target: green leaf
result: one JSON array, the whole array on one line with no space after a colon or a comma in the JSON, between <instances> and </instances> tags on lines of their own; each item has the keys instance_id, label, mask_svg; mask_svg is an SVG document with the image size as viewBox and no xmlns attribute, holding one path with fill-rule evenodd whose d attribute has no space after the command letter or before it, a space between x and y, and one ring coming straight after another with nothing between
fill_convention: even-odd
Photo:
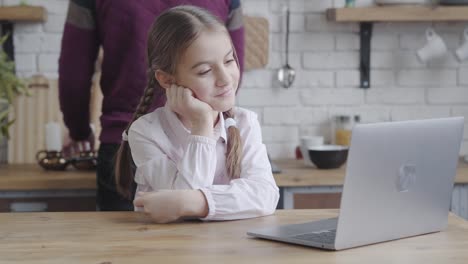
<instances>
[{"instance_id":1,"label":"green leaf","mask_svg":"<svg viewBox=\"0 0 468 264\"><path fill-rule=\"evenodd\" d=\"M11 126L12 124L13 126L13 122L14 123L16 119L13 119L7 123L7 127Z\"/></svg>"},{"instance_id":2,"label":"green leaf","mask_svg":"<svg viewBox=\"0 0 468 264\"><path fill-rule=\"evenodd\" d=\"M9 36L9 32L8 34L6 34L2 37L0 39L0 45L4 45L3 44Z\"/></svg>"},{"instance_id":3,"label":"green leaf","mask_svg":"<svg viewBox=\"0 0 468 264\"><path fill-rule=\"evenodd\" d=\"M16 76L15 71L15 65L13 61L9 60L8 56L4 51L1 46L7 39L9 36L7 33L7 35L0 37L0 107L8 106L8 110L3 110L3 107L0 113L0 136L8 136L8 130L10 126L14 123L14 120L8 120L8 115L11 109L10 107L14 101L17 96L23 95L30 96L29 90L25 84L25 82Z\"/></svg>"},{"instance_id":4,"label":"green leaf","mask_svg":"<svg viewBox=\"0 0 468 264\"><path fill-rule=\"evenodd\" d=\"M8 118L8 115L10 111L11 110L7 109L0 112L0 122L4 121L3 120Z\"/></svg>"}]
</instances>

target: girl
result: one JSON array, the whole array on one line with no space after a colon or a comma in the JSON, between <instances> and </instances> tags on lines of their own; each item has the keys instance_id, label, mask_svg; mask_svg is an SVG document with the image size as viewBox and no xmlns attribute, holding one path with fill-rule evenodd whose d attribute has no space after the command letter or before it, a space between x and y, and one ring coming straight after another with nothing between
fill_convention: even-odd
<instances>
[{"instance_id":1,"label":"girl","mask_svg":"<svg viewBox=\"0 0 468 264\"><path fill-rule=\"evenodd\" d=\"M116 179L120 192L130 199L133 181L137 182L137 191L134 202L136 209L145 211L158 223L172 222L185 217L196 217L205 220L231 220L268 215L274 213L279 197L279 192L272 175L265 147L261 139L261 130L255 114L245 109L234 107L240 74L238 61L231 40L225 27L216 17L203 9L191 6L179 6L162 13L151 27L148 39L148 84L131 122L123 134L123 141L117 155L116 166ZM165 106L146 114L155 93L165 93L167 101ZM136 166L136 172L133 176L132 159Z\"/></svg>"}]
</instances>

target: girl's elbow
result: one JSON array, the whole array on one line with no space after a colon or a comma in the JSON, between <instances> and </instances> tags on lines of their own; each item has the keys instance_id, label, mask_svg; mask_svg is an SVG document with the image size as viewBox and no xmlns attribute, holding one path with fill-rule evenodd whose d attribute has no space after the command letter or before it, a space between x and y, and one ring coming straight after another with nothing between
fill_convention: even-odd
<instances>
[{"instance_id":1,"label":"girl's elbow","mask_svg":"<svg viewBox=\"0 0 468 264\"><path fill-rule=\"evenodd\" d=\"M278 202L280 197L279 190L277 189L273 191L271 196L270 199L266 199L264 200L268 202L265 202L263 209L261 213L262 216L273 215L276 210Z\"/></svg>"}]
</instances>

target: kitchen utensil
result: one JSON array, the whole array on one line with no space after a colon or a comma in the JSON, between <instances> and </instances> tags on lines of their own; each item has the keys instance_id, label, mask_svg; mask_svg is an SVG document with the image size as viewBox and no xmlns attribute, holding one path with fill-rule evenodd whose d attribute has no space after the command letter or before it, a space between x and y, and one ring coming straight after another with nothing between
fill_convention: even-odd
<instances>
[{"instance_id":1,"label":"kitchen utensil","mask_svg":"<svg viewBox=\"0 0 468 264\"><path fill-rule=\"evenodd\" d=\"M97 166L97 154L93 151L83 151L85 152L80 152L79 156L72 159L71 158L71 163L73 167L74 167L78 170L95 170Z\"/></svg>"},{"instance_id":2,"label":"kitchen utensil","mask_svg":"<svg viewBox=\"0 0 468 264\"><path fill-rule=\"evenodd\" d=\"M283 88L289 88L293 84L295 77L295 71L289 64L289 29L290 13L289 8L286 8L286 37L285 44L286 44L285 48L286 62L284 66L278 70L278 80Z\"/></svg>"},{"instance_id":3,"label":"kitchen utensil","mask_svg":"<svg viewBox=\"0 0 468 264\"><path fill-rule=\"evenodd\" d=\"M68 161L63 157L61 152L57 151L48 151L42 150L36 153L36 159L39 165L43 168L47 170L65 170L68 164Z\"/></svg>"},{"instance_id":4,"label":"kitchen utensil","mask_svg":"<svg viewBox=\"0 0 468 264\"><path fill-rule=\"evenodd\" d=\"M267 19L263 17L244 16L243 20L244 24L245 38L244 69L246 71L250 70L264 68L268 64L269 50L269 23Z\"/></svg>"},{"instance_id":5,"label":"kitchen utensil","mask_svg":"<svg viewBox=\"0 0 468 264\"><path fill-rule=\"evenodd\" d=\"M309 157L313 164L314 164L320 169L329 169L338 168L346 162L348 153L349 147L336 145L324 145L318 146L310 147L308 151L309 153Z\"/></svg>"}]
</instances>

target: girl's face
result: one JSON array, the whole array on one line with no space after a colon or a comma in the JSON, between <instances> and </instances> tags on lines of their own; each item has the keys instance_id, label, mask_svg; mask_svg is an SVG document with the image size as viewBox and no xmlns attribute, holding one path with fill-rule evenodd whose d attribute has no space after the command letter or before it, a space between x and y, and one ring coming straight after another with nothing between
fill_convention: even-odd
<instances>
[{"instance_id":1,"label":"girl's face","mask_svg":"<svg viewBox=\"0 0 468 264\"><path fill-rule=\"evenodd\" d=\"M180 62L177 66L175 77L177 86L178 85L191 89L195 97L211 106L216 112L223 112L232 108L235 103L235 94L239 82L240 72L234 57L231 41L227 33L222 31L210 31L206 30L201 33L195 41L191 44L180 58Z\"/></svg>"}]
</instances>

